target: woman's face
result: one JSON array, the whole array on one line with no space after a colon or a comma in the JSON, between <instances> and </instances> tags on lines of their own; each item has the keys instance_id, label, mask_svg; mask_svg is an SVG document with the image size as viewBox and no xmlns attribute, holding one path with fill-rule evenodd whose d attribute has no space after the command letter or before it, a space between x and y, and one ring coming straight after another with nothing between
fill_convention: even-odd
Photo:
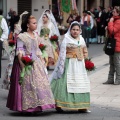
<instances>
[{"instance_id":1,"label":"woman's face","mask_svg":"<svg viewBox=\"0 0 120 120\"><path fill-rule=\"evenodd\" d=\"M43 21L44 23L48 22L48 17L45 15L43 15Z\"/></svg>"},{"instance_id":2,"label":"woman's face","mask_svg":"<svg viewBox=\"0 0 120 120\"><path fill-rule=\"evenodd\" d=\"M33 31L37 29L37 23L36 19L30 19L28 26L28 28L32 31Z\"/></svg>"},{"instance_id":3,"label":"woman's face","mask_svg":"<svg viewBox=\"0 0 120 120\"><path fill-rule=\"evenodd\" d=\"M77 26L73 26L70 31L71 35L73 38L77 38L80 34L81 31L79 26L75 25Z\"/></svg>"},{"instance_id":4,"label":"woman's face","mask_svg":"<svg viewBox=\"0 0 120 120\"><path fill-rule=\"evenodd\" d=\"M119 14L116 10L115 8L112 12L113 16L118 16Z\"/></svg>"}]
</instances>

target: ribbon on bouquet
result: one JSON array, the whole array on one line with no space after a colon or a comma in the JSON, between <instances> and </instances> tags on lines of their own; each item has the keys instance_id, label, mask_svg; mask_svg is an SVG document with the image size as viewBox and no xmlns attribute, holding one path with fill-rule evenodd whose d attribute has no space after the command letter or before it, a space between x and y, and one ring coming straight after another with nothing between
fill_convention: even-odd
<instances>
[{"instance_id":1,"label":"ribbon on bouquet","mask_svg":"<svg viewBox=\"0 0 120 120\"><path fill-rule=\"evenodd\" d=\"M26 65L22 70L20 74L20 78L19 82L20 86L23 82L25 74L30 75L30 71L32 70L32 66L30 65Z\"/></svg>"},{"instance_id":2,"label":"ribbon on bouquet","mask_svg":"<svg viewBox=\"0 0 120 120\"><path fill-rule=\"evenodd\" d=\"M42 56L43 58L47 58L48 56L47 52L44 50L42 50Z\"/></svg>"},{"instance_id":3,"label":"ribbon on bouquet","mask_svg":"<svg viewBox=\"0 0 120 120\"><path fill-rule=\"evenodd\" d=\"M57 46L55 41L53 41L51 42L55 50L57 49Z\"/></svg>"}]
</instances>

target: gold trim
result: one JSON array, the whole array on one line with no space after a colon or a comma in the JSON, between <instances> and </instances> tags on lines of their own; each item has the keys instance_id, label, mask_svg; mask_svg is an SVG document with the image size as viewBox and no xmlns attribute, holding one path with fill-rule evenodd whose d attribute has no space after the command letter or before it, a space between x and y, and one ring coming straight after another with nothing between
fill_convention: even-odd
<instances>
[{"instance_id":1,"label":"gold trim","mask_svg":"<svg viewBox=\"0 0 120 120\"><path fill-rule=\"evenodd\" d=\"M71 110L72 109L72 110L85 109L89 109L89 107L84 108L70 108L61 106L57 106L57 107L69 109Z\"/></svg>"},{"instance_id":2,"label":"gold trim","mask_svg":"<svg viewBox=\"0 0 120 120\"><path fill-rule=\"evenodd\" d=\"M55 100L56 102L64 104L70 104L74 105L85 104L90 104L90 102L82 103L74 103L66 102L62 102L58 100Z\"/></svg>"}]
</instances>

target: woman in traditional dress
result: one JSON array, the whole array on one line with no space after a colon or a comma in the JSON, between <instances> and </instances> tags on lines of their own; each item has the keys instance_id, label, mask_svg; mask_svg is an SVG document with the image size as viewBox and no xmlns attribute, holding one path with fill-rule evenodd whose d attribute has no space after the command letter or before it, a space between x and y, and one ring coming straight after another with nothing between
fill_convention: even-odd
<instances>
[{"instance_id":1,"label":"woman in traditional dress","mask_svg":"<svg viewBox=\"0 0 120 120\"><path fill-rule=\"evenodd\" d=\"M10 84L10 79L12 68L15 55L15 51L16 45L11 46L13 47L9 46L9 60L6 70L3 80L2 88L8 90L9 90ZM14 34L10 37L9 36L9 41L12 40L14 40L16 42L17 37L21 30L21 28L22 16L23 18L25 14L28 14L28 12L27 11L23 12L20 16L20 18L18 22L18 23L15 24L14 30Z\"/></svg>"},{"instance_id":2,"label":"woman in traditional dress","mask_svg":"<svg viewBox=\"0 0 120 120\"><path fill-rule=\"evenodd\" d=\"M61 45L60 51L60 55L56 66L52 74L50 79L51 81L51 85L55 100L56 104L56 110L61 112L63 111L62 108L71 109L71 110L75 109L84 112L91 112L87 110L90 106L90 82L88 78L84 60L88 57L88 53L87 48L85 42L83 38L80 34L81 30L81 28L78 22L76 21L72 23L68 31L65 35L65 37Z\"/></svg>"},{"instance_id":3,"label":"woman in traditional dress","mask_svg":"<svg viewBox=\"0 0 120 120\"><path fill-rule=\"evenodd\" d=\"M58 46L57 42L54 42L50 41L50 37L54 35L57 35L56 30L52 22L51 21L49 14L45 13L47 14L43 14L39 20L38 22L37 31L41 38L42 37L44 40L44 42L43 42L46 47L45 51L47 51L45 52L47 53L45 57L43 54L46 64L47 67L54 65L55 65L58 59Z\"/></svg>"},{"instance_id":4,"label":"woman in traditional dress","mask_svg":"<svg viewBox=\"0 0 120 120\"><path fill-rule=\"evenodd\" d=\"M46 10L42 13L46 13L50 15L51 22L52 22L56 30L56 34L58 35L60 41L60 33L58 28L57 23L53 14L51 11L51 10L48 9Z\"/></svg>"},{"instance_id":5,"label":"woman in traditional dress","mask_svg":"<svg viewBox=\"0 0 120 120\"><path fill-rule=\"evenodd\" d=\"M44 110L53 108L55 107L54 103L55 104L49 81L48 82L48 77L45 71L45 64L43 59L42 58L42 54L39 48L39 45L41 41L40 37L33 31L37 29L37 25L35 17L31 16L30 14L26 14L26 16L23 21L21 26L22 28L22 32L18 35L17 42L17 47L16 52L17 56L15 60L14 61L11 77L11 84L7 101L7 107L11 110L22 112L40 112ZM33 64L29 74L25 74L22 84L19 84L20 78L20 72L25 68L25 64L23 63L21 58L24 56L27 56L31 58L33 60Z\"/></svg>"}]
</instances>

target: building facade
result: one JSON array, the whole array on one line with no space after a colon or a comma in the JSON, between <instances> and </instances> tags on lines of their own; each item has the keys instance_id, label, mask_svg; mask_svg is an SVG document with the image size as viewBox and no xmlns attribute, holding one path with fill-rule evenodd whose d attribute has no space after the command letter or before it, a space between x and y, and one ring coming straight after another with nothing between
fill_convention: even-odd
<instances>
[{"instance_id":1,"label":"building facade","mask_svg":"<svg viewBox=\"0 0 120 120\"><path fill-rule=\"evenodd\" d=\"M77 6L80 13L81 15L82 13L82 11L85 10L90 10L92 8L98 8L98 6L103 6L101 7L107 8L108 6L112 6L112 0L77 0Z\"/></svg>"},{"instance_id":2,"label":"building facade","mask_svg":"<svg viewBox=\"0 0 120 120\"><path fill-rule=\"evenodd\" d=\"M7 16L7 14L10 8L14 8L12 9L17 12L19 14L20 14L24 11L26 10L27 11L31 12L31 14L33 14L38 20L44 10L46 9L50 9L48 8L52 9L52 6L55 7L57 2L57 0L0 0L0 9L3 9L3 15L6 16ZM93 7L96 8L99 6L108 7L108 6L112 6L112 0L76 0L77 4L77 7L80 14L82 14L83 9L84 10L88 10Z\"/></svg>"},{"instance_id":3,"label":"building facade","mask_svg":"<svg viewBox=\"0 0 120 120\"><path fill-rule=\"evenodd\" d=\"M25 11L29 11L32 15L33 14L38 20L44 10L47 9L49 9L49 4L52 4L48 2L50 1L48 0L0 0L0 9L3 9L3 14L6 18L8 11L9 13L9 9L11 8L19 14L20 14Z\"/></svg>"}]
</instances>

